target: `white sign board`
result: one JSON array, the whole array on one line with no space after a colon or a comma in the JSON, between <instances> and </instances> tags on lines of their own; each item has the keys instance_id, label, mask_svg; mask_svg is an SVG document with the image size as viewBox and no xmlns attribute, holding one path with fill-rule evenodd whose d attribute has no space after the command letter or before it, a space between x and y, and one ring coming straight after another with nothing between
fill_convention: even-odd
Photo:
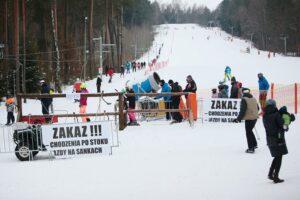
<instances>
[{"instance_id":1,"label":"white sign board","mask_svg":"<svg viewBox=\"0 0 300 200\"><path fill-rule=\"evenodd\" d=\"M203 114L204 122L221 123L226 123L231 122L235 119L236 119L239 113L240 109L240 105L241 99L212 98L213 99L204 99L203 102Z\"/></svg>"},{"instance_id":2,"label":"white sign board","mask_svg":"<svg viewBox=\"0 0 300 200\"><path fill-rule=\"evenodd\" d=\"M64 124L42 125L42 132L43 144L46 146L47 150L50 150L56 158L64 158L81 156L94 155L106 155L111 154L112 140L112 122L108 121L101 122L80 123L68 124Z\"/></svg>"}]
</instances>

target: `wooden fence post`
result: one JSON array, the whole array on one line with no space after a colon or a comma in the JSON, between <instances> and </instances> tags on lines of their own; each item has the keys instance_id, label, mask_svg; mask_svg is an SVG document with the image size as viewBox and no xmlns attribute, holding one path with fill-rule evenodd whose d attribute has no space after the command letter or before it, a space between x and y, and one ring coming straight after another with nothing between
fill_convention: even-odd
<instances>
[{"instance_id":1,"label":"wooden fence post","mask_svg":"<svg viewBox=\"0 0 300 200\"><path fill-rule=\"evenodd\" d=\"M20 94L17 94L17 107L18 111L17 120L16 121L20 122L22 117L22 99Z\"/></svg>"},{"instance_id":2,"label":"wooden fence post","mask_svg":"<svg viewBox=\"0 0 300 200\"><path fill-rule=\"evenodd\" d=\"M123 94L121 93L118 94L119 102L119 130L124 130L126 126L125 125L126 121L125 123L124 108L124 103Z\"/></svg>"},{"instance_id":3,"label":"wooden fence post","mask_svg":"<svg viewBox=\"0 0 300 200\"><path fill-rule=\"evenodd\" d=\"M297 114L298 110L298 87L296 82L295 84L294 89L295 93L294 91L295 99L295 114Z\"/></svg>"}]
</instances>

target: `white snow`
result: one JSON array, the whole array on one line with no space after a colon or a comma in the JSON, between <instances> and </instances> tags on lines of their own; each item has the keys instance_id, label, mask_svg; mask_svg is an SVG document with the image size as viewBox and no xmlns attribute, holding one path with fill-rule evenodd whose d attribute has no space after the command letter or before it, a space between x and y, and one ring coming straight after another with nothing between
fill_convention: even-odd
<instances>
[{"instance_id":1,"label":"white snow","mask_svg":"<svg viewBox=\"0 0 300 200\"><path fill-rule=\"evenodd\" d=\"M286 135L289 152L284 158L280 175L286 182L279 184L274 184L266 178L272 158L266 145L265 133L261 120L258 121L256 128L260 137L257 151L253 154L243 153L247 146L244 128L244 124L202 124L200 120L196 121L193 129L187 122L171 125L165 120L151 122L142 122L140 127L129 127L119 133L120 146L113 149L113 155L94 157L57 160L49 161L46 154L38 155L36 160L31 162L21 162L12 154L0 154L0 200L14 200L20 198L27 200L41 199L48 200L53 199L92 200L96 199L115 200L167 199L212 200L223 199L227 200L284 199L295 200L299 199L300 172L300 151L299 147L300 135L299 119L291 125L290 130ZM256 49L251 49L251 54L240 53L249 47L249 43L234 37L233 42L226 40L230 36L217 29L205 29L193 24L182 25L163 25L157 27L158 31L152 50L139 60L147 60L154 57L156 51L155 46L165 43L159 61L169 61L168 66L157 71L164 80L174 79L184 86L186 76L192 74L199 88L198 97L207 97L211 88L216 86L223 76L226 65L231 66L233 75L243 82L244 86L257 88L257 73L262 72L270 82L281 84L291 84L299 81L300 67L300 58L278 56L267 59L267 52L260 52L259 56ZM108 85L108 78L104 77L102 89L106 92L112 92L116 89L121 90L127 80L136 81L146 78L144 70L119 79L119 74L115 75L112 83ZM54 99L54 106L57 113L70 113L79 111L78 105L63 99ZM41 114L41 106L39 100L29 100L24 106L24 114ZM88 98L88 112L95 112L98 108L99 99ZM0 122L5 124L6 116L5 108L2 103L0 110ZM91 93L96 91L95 80L86 82ZM112 111L114 106L107 106L102 101L101 110ZM68 86L65 91L70 93L73 87ZM106 100L114 103L113 97Z\"/></svg>"}]
</instances>

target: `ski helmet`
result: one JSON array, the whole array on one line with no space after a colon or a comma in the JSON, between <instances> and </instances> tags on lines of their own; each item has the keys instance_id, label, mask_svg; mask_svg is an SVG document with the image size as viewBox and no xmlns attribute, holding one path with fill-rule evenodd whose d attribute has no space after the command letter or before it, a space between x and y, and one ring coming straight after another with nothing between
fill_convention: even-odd
<instances>
[{"instance_id":1,"label":"ski helmet","mask_svg":"<svg viewBox=\"0 0 300 200\"><path fill-rule=\"evenodd\" d=\"M80 86L80 89L86 89L87 87L88 86L84 83L83 82Z\"/></svg>"}]
</instances>

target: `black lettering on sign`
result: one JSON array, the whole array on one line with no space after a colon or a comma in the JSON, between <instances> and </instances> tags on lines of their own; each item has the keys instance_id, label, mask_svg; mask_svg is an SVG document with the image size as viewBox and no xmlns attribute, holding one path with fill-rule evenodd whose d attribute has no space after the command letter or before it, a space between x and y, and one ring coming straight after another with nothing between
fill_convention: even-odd
<instances>
[{"instance_id":1,"label":"black lettering on sign","mask_svg":"<svg viewBox=\"0 0 300 200\"><path fill-rule=\"evenodd\" d=\"M66 155L66 150L54 150L53 152L55 156L61 156Z\"/></svg>"},{"instance_id":2,"label":"black lettering on sign","mask_svg":"<svg viewBox=\"0 0 300 200\"><path fill-rule=\"evenodd\" d=\"M102 130L101 125L98 125L98 129L100 137L102 134Z\"/></svg>"},{"instance_id":3,"label":"black lettering on sign","mask_svg":"<svg viewBox=\"0 0 300 200\"><path fill-rule=\"evenodd\" d=\"M74 137L72 132L73 128L74 127L66 127L67 137L68 138L73 138Z\"/></svg>"},{"instance_id":4,"label":"black lettering on sign","mask_svg":"<svg viewBox=\"0 0 300 200\"><path fill-rule=\"evenodd\" d=\"M75 128L75 132L74 137L81 137L81 132L79 127L77 125Z\"/></svg>"},{"instance_id":5,"label":"black lettering on sign","mask_svg":"<svg viewBox=\"0 0 300 200\"><path fill-rule=\"evenodd\" d=\"M82 137L87 137L86 130L87 130L87 126L82 126L83 130Z\"/></svg>"},{"instance_id":6,"label":"black lettering on sign","mask_svg":"<svg viewBox=\"0 0 300 200\"><path fill-rule=\"evenodd\" d=\"M90 125L90 128L91 136L93 136L94 132L93 126L94 127L93 125Z\"/></svg>"},{"instance_id":7,"label":"black lettering on sign","mask_svg":"<svg viewBox=\"0 0 300 200\"><path fill-rule=\"evenodd\" d=\"M215 109L215 101L213 100L212 99L211 104L212 102L211 109Z\"/></svg>"},{"instance_id":8,"label":"black lettering on sign","mask_svg":"<svg viewBox=\"0 0 300 200\"><path fill-rule=\"evenodd\" d=\"M226 101L222 101L222 109L227 109L226 106Z\"/></svg>"},{"instance_id":9,"label":"black lettering on sign","mask_svg":"<svg viewBox=\"0 0 300 200\"><path fill-rule=\"evenodd\" d=\"M221 109L221 103L222 102L218 101L216 103L216 109Z\"/></svg>"},{"instance_id":10,"label":"black lettering on sign","mask_svg":"<svg viewBox=\"0 0 300 200\"><path fill-rule=\"evenodd\" d=\"M238 102L236 101L234 101L234 107L232 108L237 109L237 106Z\"/></svg>"},{"instance_id":11,"label":"black lettering on sign","mask_svg":"<svg viewBox=\"0 0 300 200\"><path fill-rule=\"evenodd\" d=\"M64 127L60 127L59 130L59 138L66 138L66 135Z\"/></svg>"},{"instance_id":12,"label":"black lettering on sign","mask_svg":"<svg viewBox=\"0 0 300 200\"><path fill-rule=\"evenodd\" d=\"M99 135L96 133L98 133L97 126L98 125L94 125L95 132L95 136Z\"/></svg>"},{"instance_id":13,"label":"black lettering on sign","mask_svg":"<svg viewBox=\"0 0 300 200\"><path fill-rule=\"evenodd\" d=\"M222 118L221 121L223 122L227 122L227 119L226 118Z\"/></svg>"},{"instance_id":14,"label":"black lettering on sign","mask_svg":"<svg viewBox=\"0 0 300 200\"><path fill-rule=\"evenodd\" d=\"M54 133L53 134L53 139L58 139L58 134L57 136L58 130L58 128L53 128Z\"/></svg>"},{"instance_id":15,"label":"black lettering on sign","mask_svg":"<svg viewBox=\"0 0 300 200\"><path fill-rule=\"evenodd\" d=\"M68 155L75 155L75 150L73 149L68 149Z\"/></svg>"},{"instance_id":16,"label":"black lettering on sign","mask_svg":"<svg viewBox=\"0 0 300 200\"><path fill-rule=\"evenodd\" d=\"M233 105L232 107L232 102L230 101L229 100L227 109L232 109Z\"/></svg>"}]
</instances>

